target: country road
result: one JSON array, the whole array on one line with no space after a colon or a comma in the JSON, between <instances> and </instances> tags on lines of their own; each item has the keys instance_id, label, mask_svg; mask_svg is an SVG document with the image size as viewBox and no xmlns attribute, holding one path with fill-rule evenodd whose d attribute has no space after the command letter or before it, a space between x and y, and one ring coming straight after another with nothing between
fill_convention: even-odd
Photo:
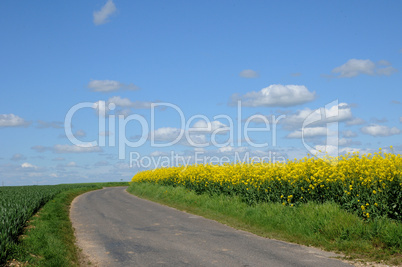
<instances>
[{"instance_id":1,"label":"country road","mask_svg":"<svg viewBox=\"0 0 402 267\"><path fill-rule=\"evenodd\" d=\"M231 228L217 222L184 212L133 196L125 191L126 187L115 187L89 192L79 196L73 201L70 214L77 240L78 245L91 262L91 266L265 266L323 266L327 267L338 266L352 266L334 258L336 254L322 251L317 249L259 237L253 234Z\"/></svg>"}]
</instances>

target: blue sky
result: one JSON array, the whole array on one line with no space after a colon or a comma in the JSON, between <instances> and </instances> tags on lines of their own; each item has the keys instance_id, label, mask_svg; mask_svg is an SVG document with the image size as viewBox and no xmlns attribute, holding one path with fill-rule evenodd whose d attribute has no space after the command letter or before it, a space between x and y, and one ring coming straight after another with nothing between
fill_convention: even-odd
<instances>
[{"instance_id":1,"label":"blue sky","mask_svg":"<svg viewBox=\"0 0 402 267\"><path fill-rule=\"evenodd\" d=\"M92 0L88 1L6 1L0 3L0 27L1 31L0 54L1 91L0 106L0 178L3 185L24 185L129 180L139 170L185 163L216 163L256 157L263 159L284 160L302 157L320 151L333 155L356 151L365 153L376 152L380 147L387 150L392 144L394 153L402 153L402 34L401 1L391 1L155 1ZM310 118L314 123L305 125ZM74 136L68 136L69 128ZM75 106L78 111L70 113Z\"/></svg>"}]
</instances>

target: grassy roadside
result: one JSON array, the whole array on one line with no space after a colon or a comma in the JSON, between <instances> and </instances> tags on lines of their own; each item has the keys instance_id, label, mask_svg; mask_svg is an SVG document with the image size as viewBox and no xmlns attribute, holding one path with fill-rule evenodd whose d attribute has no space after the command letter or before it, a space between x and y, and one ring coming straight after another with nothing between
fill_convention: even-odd
<instances>
[{"instance_id":1,"label":"grassy roadside","mask_svg":"<svg viewBox=\"0 0 402 267\"><path fill-rule=\"evenodd\" d=\"M86 187L65 191L58 194L55 198L44 205L36 215L32 217L28 223L24 233L20 238L19 244L13 248L13 262L26 266L78 266L78 251L75 245L75 240L74 231L69 218L70 204L75 197L83 193L109 186L128 186L127 182L113 182L109 183L90 183L97 186L90 188Z\"/></svg>"},{"instance_id":2,"label":"grassy roadside","mask_svg":"<svg viewBox=\"0 0 402 267\"><path fill-rule=\"evenodd\" d=\"M204 194L198 195L181 187L172 187L144 183L140 184L132 184L127 191L133 194L157 202L224 223L233 227L251 232L264 237L279 239L291 242L318 247L324 249L343 253L350 259L362 259L366 261L386 262L388 264L398 265L402 264L402 224L391 220L381 218L368 222L355 215L342 210L338 205L332 203L318 204L310 203L296 207L283 206L277 203L266 203L250 206L243 202L238 198L219 195L212 196Z\"/></svg>"}]
</instances>

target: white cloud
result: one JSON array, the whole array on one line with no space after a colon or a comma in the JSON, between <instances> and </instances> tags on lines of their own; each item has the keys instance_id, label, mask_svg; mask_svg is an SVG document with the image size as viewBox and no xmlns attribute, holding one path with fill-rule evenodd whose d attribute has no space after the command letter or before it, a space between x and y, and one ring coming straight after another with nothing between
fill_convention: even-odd
<instances>
[{"instance_id":1,"label":"white cloud","mask_svg":"<svg viewBox=\"0 0 402 267\"><path fill-rule=\"evenodd\" d=\"M22 164L21 165L22 168L26 168L37 169L38 167L32 164L26 162Z\"/></svg>"},{"instance_id":2,"label":"white cloud","mask_svg":"<svg viewBox=\"0 0 402 267\"><path fill-rule=\"evenodd\" d=\"M93 108L95 109L97 114L101 116L105 116L111 111L116 109L115 114L117 115L121 115L128 116L131 112L130 108L141 109L150 109L153 102L136 101L134 102L127 98L123 98L119 96L115 96L110 98L106 102L102 100L97 101L93 104ZM115 108L118 107L123 108L123 110L119 109L119 110Z\"/></svg>"},{"instance_id":3,"label":"white cloud","mask_svg":"<svg viewBox=\"0 0 402 267\"><path fill-rule=\"evenodd\" d=\"M230 130L228 126L224 124L219 121L212 121L208 122L204 120L199 120L194 124L192 128L189 129L189 132L204 133L211 133L222 134Z\"/></svg>"},{"instance_id":4,"label":"white cloud","mask_svg":"<svg viewBox=\"0 0 402 267\"><path fill-rule=\"evenodd\" d=\"M255 71L250 69L246 69L242 71L239 74L240 77L247 78L255 78L259 77L259 76L258 72Z\"/></svg>"},{"instance_id":5,"label":"white cloud","mask_svg":"<svg viewBox=\"0 0 402 267\"><path fill-rule=\"evenodd\" d=\"M356 152L360 152L363 154L370 152L367 150L350 147L338 148L337 146L331 145L316 145L313 150L309 152L314 155L316 154L320 157L321 157L327 153L330 156L337 156L341 154L351 153Z\"/></svg>"},{"instance_id":6,"label":"white cloud","mask_svg":"<svg viewBox=\"0 0 402 267\"><path fill-rule=\"evenodd\" d=\"M327 129L327 127L307 127L301 130L297 130L292 132L287 135L287 138L302 138L302 134L304 138L309 138L319 136L325 136L328 134Z\"/></svg>"},{"instance_id":7,"label":"white cloud","mask_svg":"<svg viewBox=\"0 0 402 267\"><path fill-rule=\"evenodd\" d=\"M28 126L29 124L30 123L26 121L22 118L16 115L12 114L0 114L0 127L11 127Z\"/></svg>"},{"instance_id":8,"label":"white cloud","mask_svg":"<svg viewBox=\"0 0 402 267\"><path fill-rule=\"evenodd\" d=\"M218 152L221 153L243 153L249 150L248 149L247 147L238 147L228 146L224 146L226 147L222 147L218 149Z\"/></svg>"},{"instance_id":9,"label":"white cloud","mask_svg":"<svg viewBox=\"0 0 402 267\"><path fill-rule=\"evenodd\" d=\"M111 98L109 98L108 103L113 103L117 106L126 107L130 107L134 104L127 98L122 98L119 96L115 96Z\"/></svg>"},{"instance_id":10,"label":"white cloud","mask_svg":"<svg viewBox=\"0 0 402 267\"><path fill-rule=\"evenodd\" d=\"M399 71L391 66L387 66L389 67L379 68L377 69L376 72L378 75L382 75L389 76L397 72L397 71Z\"/></svg>"},{"instance_id":11,"label":"white cloud","mask_svg":"<svg viewBox=\"0 0 402 267\"><path fill-rule=\"evenodd\" d=\"M377 75L386 75L388 76L398 71L391 66L391 63L385 60L379 60L377 67L375 63L368 59L362 60L364 59L350 59L344 64L340 66L333 69L331 73L338 74L336 77L341 78L350 78L355 77L361 74L364 74L372 76Z\"/></svg>"},{"instance_id":12,"label":"white cloud","mask_svg":"<svg viewBox=\"0 0 402 267\"><path fill-rule=\"evenodd\" d=\"M307 117L310 119L308 120L315 123L313 123L305 126L315 126L333 122L339 122L346 121L352 118L352 113L350 105L346 103L340 103L324 110L325 117L322 117L321 109L312 110L307 108L300 110L293 114L285 115L284 119L279 120L279 123L282 123L285 129L290 130L296 129L302 126Z\"/></svg>"},{"instance_id":13,"label":"white cloud","mask_svg":"<svg viewBox=\"0 0 402 267\"><path fill-rule=\"evenodd\" d=\"M360 129L365 134L367 134L373 136L388 136L400 134L401 131L398 128L394 127L391 128L387 126L374 124L372 125L366 126Z\"/></svg>"},{"instance_id":14,"label":"white cloud","mask_svg":"<svg viewBox=\"0 0 402 267\"><path fill-rule=\"evenodd\" d=\"M400 117L399 120L402 124L402 117Z\"/></svg>"},{"instance_id":15,"label":"white cloud","mask_svg":"<svg viewBox=\"0 0 402 267\"><path fill-rule=\"evenodd\" d=\"M205 134L199 134L181 129L177 128L169 127L163 127L155 130L154 132L150 133L150 139L159 142L173 142L176 144L187 146L195 146L205 144L207 144L207 140Z\"/></svg>"},{"instance_id":16,"label":"white cloud","mask_svg":"<svg viewBox=\"0 0 402 267\"><path fill-rule=\"evenodd\" d=\"M384 66L390 66L391 64L389 61L385 60L381 60L377 62L377 65Z\"/></svg>"},{"instance_id":17,"label":"white cloud","mask_svg":"<svg viewBox=\"0 0 402 267\"><path fill-rule=\"evenodd\" d=\"M96 112L99 116L102 115L100 116L105 116L109 111L109 107L107 106L105 101L101 100L100 100L96 102L94 102L93 107L96 111Z\"/></svg>"},{"instance_id":18,"label":"white cloud","mask_svg":"<svg viewBox=\"0 0 402 267\"><path fill-rule=\"evenodd\" d=\"M150 156L153 157L158 157L169 156L170 154L170 153L162 151L154 151L150 153Z\"/></svg>"},{"instance_id":19,"label":"white cloud","mask_svg":"<svg viewBox=\"0 0 402 267\"><path fill-rule=\"evenodd\" d=\"M315 99L315 92L310 92L305 86L301 85L286 85L274 84L262 89L261 91L255 92L255 91L247 93L243 96L240 96L236 94L232 95L231 105L237 105L237 101L242 101L242 106L255 107L280 107L278 106L286 107L293 106L309 102Z\"/></svg>"},{"instance_id":20,"label":"white cloud","mask_svg":"<svg viewBox=\"0 0 402 267\"><path fill-rule=\"evenodd\" d=\"M111 80L93 80L89 82L88 87L89 88L94 92L112 92L120 90L139 90L139 87L131 83L129 84L125 84L117 81Z\"/></svg>"},{"instance_id":21,"label":"white cloud","mask_svg":"<svg viewBox=\"0 0 402 267\"><path fill-rule=\"evenodd\" d=\"M343 78L347 77L349 78L357 76L360 74L374 75L375 73L374 68L375 70L375 65L371 60L351 59L341 66L337 67L332 70L332 74L333 73L339 74L338 78Z\"/></svg>"},{"instance_id":22,"label":"white cloud","mask_svg":"<svg viewBox=\"0 0 402 267\"><path fill-rule=\"evenodd\" d=\"M193 133L186 136L184 136L180 142L181 145L190 146L202 146L207 145L209 144L205 135L203 134L193 134Z\"/></svg>"},{"instance_id":23,"label":"white cloud","mask_svg":"<svg viewBox=\"0 0 402 267\"><path fill-rule=\"evenodd\" d=\"M350 126L357 125L362 125L366 123L365 120L364 120L360 118L353 118L349 120L346 123L346 125Z\"/></svg>"},{"instance_id":24,"label":"white cloud","mask_svg":"<svg viewBox=\"0 0 402 267\"><path fill-rule=\"evenodd\" d=\"M87 145L87 146L66 145L64 145L56 144L51 150L56 153L83 153L96 152L100 152L102 151L100 147L98 146Z\"/></svg>"},{"instance_id":25,"label":"white cloud","mask_svg":"<svg viewBox=\"0 0 402 267\"><path fill-rule=\"evenodd\" d=\"M95 25L100 25L109 22L108 19L109 17L117 11L116 7L113 2L113 0L108 0L104 6L98 11L94 11L93 14L93 21Z\"/></svg>"},{"instance_id":26,"label":"white cloud","mask_svg":"<svg viewBox=\"0 0 402 267\"><path fill-rule=\"evenodd\" d=\"M338 145L341 146L346 146L357 145L361 145L361 142L359 141L355 141L349 138L342 138L338 140Z\"/></svg>"},{"instance_id":27,"label":"white cloud","mask_svg":"<svg viewBox=\"0 0 402 267\"><path fill-rule=\"evenodd\" d=\"M343 131L342 134L344 137L348 138L352 137L356 137L357 135L358 134L350 130L345 130L347 131Z\"/></svg>"},{"instance_id":28,"label":"white cloud","mask_svg":"<svg viewBox=\"0 0 402 267\"><path fill-rule=\"evenodd\" d=\"M119 96L115 96L110 98L109 98L108 102L107 100L108 105L112 103L116 105L116 106L130 108L142 109L146 109L151 108L151 106L152 102L148 102L138 101L132 102L130 99L126 98L122 98Z\"/></svg>"},{"instance_id":29,"label":"white cloud","mask_svg":"<svg viewBox=\"0 0 402 267\"><path fill-rule=\"evenodd\" d=\"M183 130L178 128L168 127L157 128L152 134L151 132L151 138L156 141L173 141L180 136L181 133L182 135Z\"/></svg>"}]
</instances>

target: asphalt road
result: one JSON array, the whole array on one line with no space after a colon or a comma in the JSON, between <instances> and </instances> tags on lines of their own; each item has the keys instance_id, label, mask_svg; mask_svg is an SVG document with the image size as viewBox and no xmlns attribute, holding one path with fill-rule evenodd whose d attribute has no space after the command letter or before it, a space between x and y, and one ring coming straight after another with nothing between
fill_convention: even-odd
<instances>
[{"instance_id":1,"label":"asphalt road","mask_svg":"<svg viewBox=\"0 0 402 267\"><path fill-rule=\"evenodd\" d=\"M76 198L73 202L70 215L75 230L78 244L90 260L93 266L265 266L323 266L327 267L338 266L352 266L333 258L336 254L322 251L317 249L259 237L253 234L235 229L211 220L184 212L133 196L125 191L126 187L115 187L86 193Z\"/></svg>"}]
</instances>

